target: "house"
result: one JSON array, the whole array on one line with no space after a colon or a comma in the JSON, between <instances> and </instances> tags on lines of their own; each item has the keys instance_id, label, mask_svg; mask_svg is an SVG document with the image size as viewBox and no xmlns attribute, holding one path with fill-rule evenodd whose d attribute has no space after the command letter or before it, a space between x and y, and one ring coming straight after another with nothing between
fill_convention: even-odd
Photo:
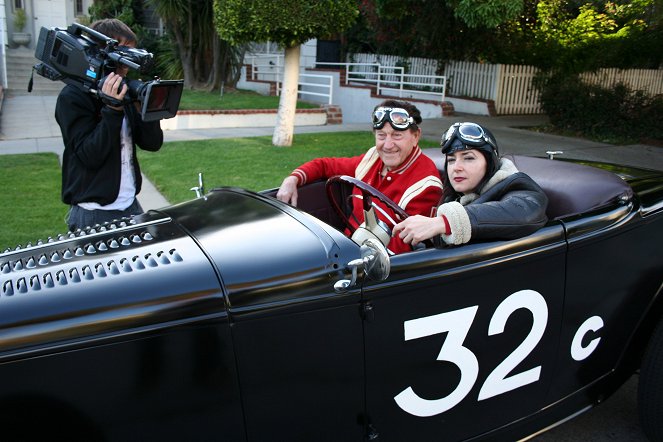
<instances>
[{"instance_id":1,"label":"house","mask_svg":"<svg viewBox=\"0 0 663 442\"><path fill-rule=\"evenodd\" d=\"M65 28L81 17L87 16L88 8L93 4L93 0L0 0L0 87L4 90L16 90L25 93L27 82L30 75L32 66L36 61L34 53L42 27L49 28L56 27ZM42 89L48 89L61 87L61 85L50 84L46 79Z\"/></svg>"},{"instance_id":2,"label":"house","mask_svg":"<svg viewBox=\"0 0 663 442\"><path fill-rule=\"evenodd\" d=\"M0 0L0 91L8 90L14 93L27 93L27 85L32 72L32 66L36 63L35 52L42 27L49 29L54 27L66 28L75 22L87 23L88 19L88 10L95 0ZM59 82L52 82L35 75L33 93L40 93L51 94L56 93L64 85ZM162 22L152 9L148 8L145 25L150 32L160 34L164 31ZM0 103L2 98L2 93L0 93Z\"/></svg>"},{"instance_id":3,"label":"house","mask_svg":"<svg viewBox=\"0 0 663 442\"><path fill-rule=\"evenodd\" d=\"M4 13L2 30L5 30L3 37L4 46L14 47L25 46L31 49L35 48L41 27L58 27L65 28L80 17L87 16L88 9L92 4L94 0L0 0L0 5ZM14 42L12 37L16 32L29 34L31 38L29 43L21 45ZM22 9L26 15L25 25L23 29L17 29L15 19Z\"/></svg>"}]
</instances>

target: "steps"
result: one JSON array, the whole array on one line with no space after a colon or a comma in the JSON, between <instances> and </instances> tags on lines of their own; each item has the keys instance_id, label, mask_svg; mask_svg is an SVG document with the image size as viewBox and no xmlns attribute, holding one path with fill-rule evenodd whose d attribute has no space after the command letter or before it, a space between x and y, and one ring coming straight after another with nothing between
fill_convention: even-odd
<instances>
[{"instance_id":1,"label":"steps","mask_svg":"<svg viewBox=\"0 0 663 442\"><path fill-rule=\"evenodd\" d=\"M28 95L27 89L29 80L32 73L32 67L40 61L35 58L33 50L24 48L6 48L6 54L7 76L7 88L4 93L11 95ZM37 95L57 95L65 84L60 81L52 81L41 76L35 73L34 77L32 94Z\"/></svg>"}]
</instances>

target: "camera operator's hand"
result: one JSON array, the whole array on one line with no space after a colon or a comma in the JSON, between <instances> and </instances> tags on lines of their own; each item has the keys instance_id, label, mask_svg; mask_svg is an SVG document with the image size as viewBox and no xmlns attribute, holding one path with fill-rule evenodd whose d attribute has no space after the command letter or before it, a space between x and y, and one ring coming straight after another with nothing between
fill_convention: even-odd
<instances>
[{"instance_id":1,"label":"camera operator's hand","mask_svg":"<svg viewBox=\"0 0 663 442\"><path fill-rule=\"evenodd\" d=\"M108 107L118 111L122 111L123 107L121 104L128 90L128 87L126 83L122 83L124 79L122 76L115 73L110 73L103 80L101 91L101 97ZM109 103L117 104L119 105L113 105Z\"/></svg>"}]
</instances>

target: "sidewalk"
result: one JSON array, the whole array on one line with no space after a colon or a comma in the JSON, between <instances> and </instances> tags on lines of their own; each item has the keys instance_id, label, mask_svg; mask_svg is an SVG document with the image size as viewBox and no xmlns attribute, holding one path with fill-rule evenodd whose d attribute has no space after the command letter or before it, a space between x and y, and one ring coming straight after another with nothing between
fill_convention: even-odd
<instances>
[{"instance_id":1,"label":"sidewalk","mask_svg":"<svg viewBox=\"0 0 663 442\"><path fill-rule=\"evenodd\" d=\"M565 152L559 157L564 158L606 162L663 170L663 148L644 145L617 146L580 139L539 133L523 128L545 124L547 117L539 115L493 117L470 115L456 115L452 117L425 120L421 126L423 139L438 141L445 130L455 121L473 121L486 126L492 131L499 145L501 154L517 154L544 157L549 150ZM53 152L61 156L64 149L54 114L56 96L36 96L29 95L17 96L5 95L0 116L0 154ZM272 136L273 128L259 128L186 129L164 131L165 142L255 136ZM142 191L137 197L145 210L156 209L170 204L144 176ZM371 130L368 115L366 124L350 124L295 127L295 134L300 133Z\"/></svg>"}]
</instances>

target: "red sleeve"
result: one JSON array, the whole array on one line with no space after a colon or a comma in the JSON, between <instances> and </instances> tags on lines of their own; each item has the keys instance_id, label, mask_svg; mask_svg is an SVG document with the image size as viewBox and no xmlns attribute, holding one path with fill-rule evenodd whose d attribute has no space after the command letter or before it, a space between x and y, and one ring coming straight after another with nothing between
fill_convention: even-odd
<instances>
[{"instance_id":1,"label":"red sleeve","mask_svg":"<svg viewBox=\"0 0 663 442\"><path fill-rule=\"evenodd\" d=\"M364 155L346 158L335 158L331 157L325 158L318 158L310 161L300 166L291 173L291 176L297 177L299 186L322 179L326 179L336 175L344 175L355 176L355 170Z\"/></svg>"},{"instance_id":2,"label":"red sleeve","mask_svg":"<svg viewBox=\"0 0 663 442\"><path fill-rule=\"evenodd\" d=\"M451 235L451 229L450 224L446 216L445 215L441 215L442 219L444 223L445 229L445 235Z\"/></svg>"}]
</instances>

